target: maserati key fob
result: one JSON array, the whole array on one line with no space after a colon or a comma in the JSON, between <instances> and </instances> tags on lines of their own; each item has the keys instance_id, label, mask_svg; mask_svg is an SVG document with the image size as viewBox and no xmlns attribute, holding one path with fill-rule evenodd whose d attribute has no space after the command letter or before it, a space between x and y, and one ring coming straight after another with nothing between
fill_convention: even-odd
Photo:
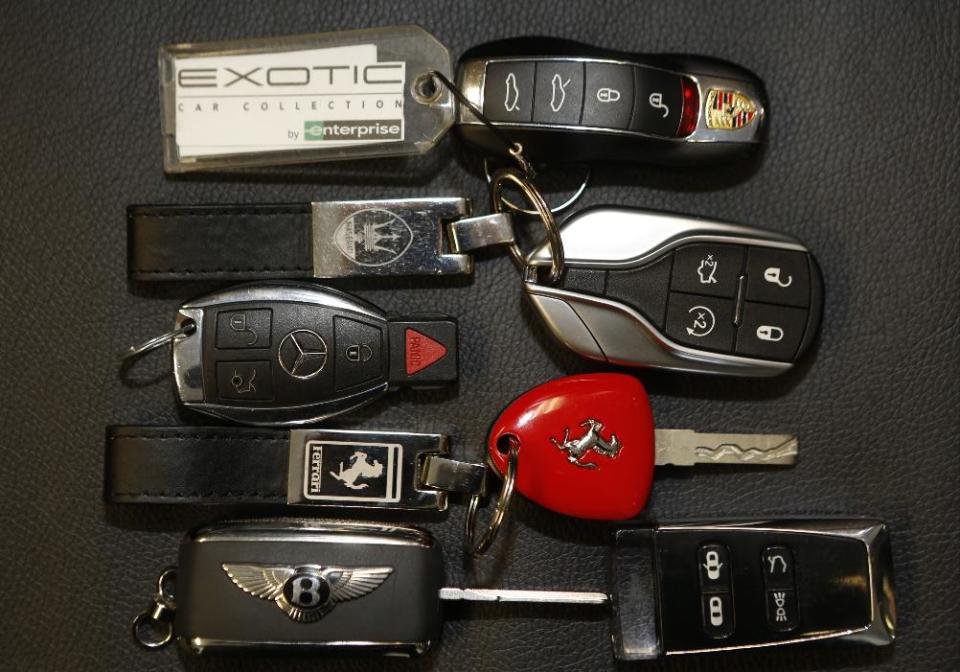
<instances>
[{"instance_id":1,"label":"maserati key fob","mask_svg":"<svg viewBox=\"0 0 960 672\"><path fill-rule=\"evenodd\" d=\"M585 357L613 364L743 376L770 376L786 372L809 349L817 333L823 309L823 284L819 268L812 254L799 240L771 231L699 217L620 207L597 207L578 212L560 225L567 272L558 284L542 284L536 269L550 264L550 250L545 244L531 254L525 292L548 328L559 341Z\"/></svg>"}]
</instances>

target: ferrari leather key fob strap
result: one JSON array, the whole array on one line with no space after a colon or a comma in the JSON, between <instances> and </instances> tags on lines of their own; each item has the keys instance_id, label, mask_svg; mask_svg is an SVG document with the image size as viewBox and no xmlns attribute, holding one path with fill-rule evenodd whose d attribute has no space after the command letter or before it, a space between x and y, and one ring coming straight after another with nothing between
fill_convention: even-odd
<instances>
[{"instance_id":1,"label":"ferrari leather key fob strap","mask_svg":"<svg viewBox=\"0 0 960 672\"><path fill-rule=\"evenodd\" d=\"M473 493L482 490L486 467L450 460L448 436L438 434L317 429L280 430L225 427L147 427L115 426L107 429L106 496L108 502L128 504L192 504L297 505L326 507L445 511L448 491Z\"/></svg>"},{"instance_id":2,"label":"ferrari leather key fob strap","mask_svg":"<svg viewBox=\"0 0 960 672\"><path fill-rule=\"evenodd\" d=\"M128 274L132 280L143 281L306 279L343 277L469 274L473 269L473 260L464 247L465 241L446 225L469 217L472 203L464 197L349 201L284 204L212 205L133 205L128 207ZM512 223L507 216L472 218L485 234L483 244L507 244L513 241Z\"/></svg>"}]
</instances>

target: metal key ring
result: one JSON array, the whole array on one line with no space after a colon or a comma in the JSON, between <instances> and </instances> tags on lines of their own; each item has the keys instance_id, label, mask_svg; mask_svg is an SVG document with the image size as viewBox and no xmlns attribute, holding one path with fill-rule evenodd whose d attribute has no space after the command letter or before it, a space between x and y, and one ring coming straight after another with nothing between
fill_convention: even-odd
<instances>
[{"instance_id":1,"label":"metal key ring","mask_svg":"<svg viewBox=\"0 0 960 672\"><path fill-rule=\"evenodd\" d=\"M495 539L500 528L514 491L518 458L519 445L516 441L512 441L510 447L507 468L495 508L488 525L479 540L476 539L477 520L481 495L476 493L470 499L465 522L465 536L464 547L466 552L472 556L478 556L484 554Z\"/></svg>"},{"instance_id":2,"label":"metal key ring","mask_svg":"<svg viewBox=\"0 0 960 672\"><path fill-rule=\"evenodd\" d=\"M551 208L551 212L555 215L563 212L577 202L584 192L589 184L592 174L591 167L587 165L583 180L580 185L572 195L565 201L555 207ZM532 209L526 209L515 204L504 196L501 196L502 203L511 211L530 216L537 216L540 214L538 210ZM492 176L489 165L490 160L488 156L483 159L483 167L487 183L491 186L492 180Z\"/></svg>"},{"instance_id":3,"label":"metal key ring","mask_svg":"<svg viewBox=\"0 0 960 672\"><path fill-rule=\"evenodd\" d=\"M491 190L492 206L495 212L499 213L503 212L502 194L505 184L509 182L515 185L534 207L546 230L547 238L551 254L550 282L554 283L558 282L564 271L564 253L561 237L554 216L541 195L534 185L517 170L512 168L505 168L497 171L493 176L491 182ZM513 242L506 247L521 271L527 267L527 260L517 244Z\"/></svg>"},{"instance_id":4,"label":"metal key ring","mask_svg":"<svg viewBox=\"0 0 960 672\"><path fill-rule=\"evenodd\" d=\"M196 328L196 323L191 320L186 320L180 327L155 337L137 346L132 346L120 357L121 361L126 361L140 356L155 349L172 342L181 336L188 336L195 332Z\"/></svg>"},{"instance_id":5,"label":"metal key ring","mask_svg":"<svg viewBox=\"0 0 960 672\"><path fill-rule=\"evenodd\" d=\"M141 613L132 621L132 633L135 640L139 645L150 649L161 648L173 640L174 628L172 617L176 609L176 601L170 584L175 582L176 568L171 567L164 570L160 575L157 581L157 589L153 599L155 604L151 609ZM156 632L157 636L152 636L151 632Z\"/></svg>"}]
</instances>

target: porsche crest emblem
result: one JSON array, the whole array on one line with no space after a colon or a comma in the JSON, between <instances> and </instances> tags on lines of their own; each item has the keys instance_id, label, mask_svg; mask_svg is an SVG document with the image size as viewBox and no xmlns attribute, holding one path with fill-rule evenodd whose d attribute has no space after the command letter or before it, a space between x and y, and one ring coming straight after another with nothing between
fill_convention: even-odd
<instances>
[{"instance_id":1,"label":"porsche crest emblem","mask_svg":"<svg viewBox=\"0 0 960 672\"><path fill-rule=\"evenodd\" d=\"M757 106L749 97L739 92L720 89L710 89L707 94L705 110L707 128L719 130L737 130L747 126L753 122L757 115Z\"/></svg>"}]
</instances>

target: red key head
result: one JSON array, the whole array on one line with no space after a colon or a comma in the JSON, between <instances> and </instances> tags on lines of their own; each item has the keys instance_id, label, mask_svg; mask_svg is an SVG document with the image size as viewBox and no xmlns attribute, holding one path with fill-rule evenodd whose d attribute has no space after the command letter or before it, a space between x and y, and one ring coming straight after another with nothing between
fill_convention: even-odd
<instances>
[{"instance_id":1,"label":"red key head","mask_svg":"<svg viewBox=\"0 0 960 672\"><path fill-rule=\"evenodd\" d=\"M501 475L505 474L511 439L519 444L515 490L540 505L562 514L588 519L619 520L635 517L644 507L651 488L655 461L654 426L648 398L642 384L631 376L620 374L584 374L556 379L528 391L509 405L495 422L488 439L488 453L493 464Z\"/></svg>"}]
</instances>

